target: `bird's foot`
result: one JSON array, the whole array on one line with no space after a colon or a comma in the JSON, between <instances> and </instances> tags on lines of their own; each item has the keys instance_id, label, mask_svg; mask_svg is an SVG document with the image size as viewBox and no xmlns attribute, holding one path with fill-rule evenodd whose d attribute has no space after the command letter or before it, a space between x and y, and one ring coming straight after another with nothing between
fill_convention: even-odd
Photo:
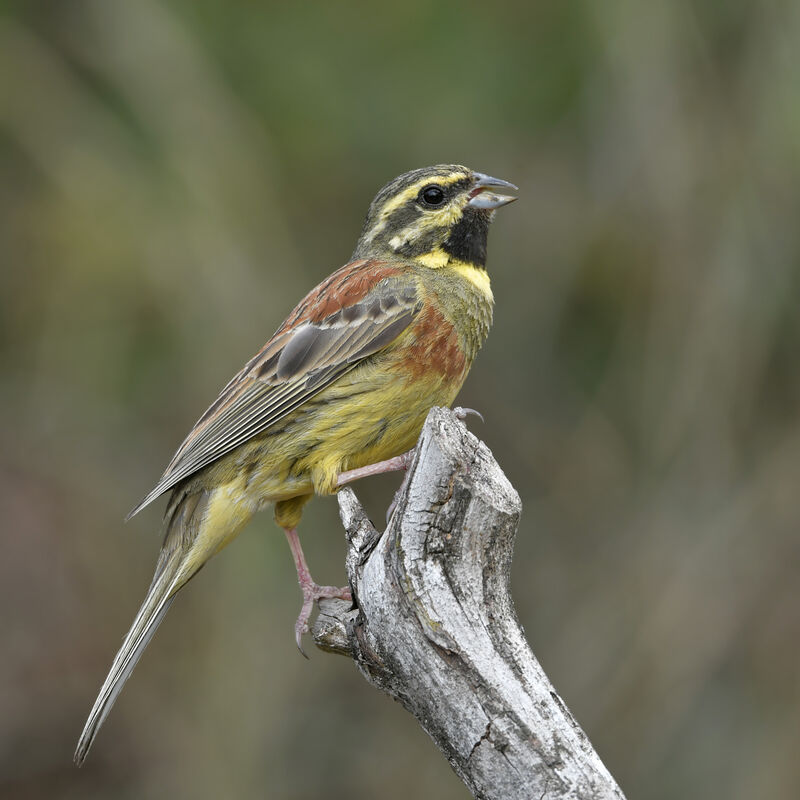
<instances>
[{"instance_id":1,"label":"bird's foot","mask_svg":"<svg viewBox=\"0 0 800 800\"><path fill-rule=\"evenodd\" d=\"M483 424L485 422L484 418L482 414L476 410L469 408L460 407L456 407L452 409L454 414L460 420L464 422L469 415L474 415L478 417Z\"/></svg>"},{"instance_id":2,"label":"bird's foot","mask_svg":"<svg viewBox=\"0 0 800 800\"><path fill-rule=\"evenodd\" d=\"M295 625L295 634L297 646L303 656L309 658L302 647L302 635L310 631L308 622L312 612L314 602L323 598L338 598L352 601L352 594L349 587L320 586L312 578L295 528L285 528L284 530L291 550L297 573L298 582L303 595L303 604Z\"/></svg>"},{"instance_id":3,"label":"bird's foot","mask_svg":"<svg viewBox=\"0 0 800 800\"><path fill-rule=\"evenodd\" d=\"M297 647L302 655L308 658L302 646L302 636L310 630L308 623L313 609L314 602L324 598L337 598L352 601L352 593L349 587L319 586L307 573L303 576L298 575L301 590L303 594L303 604L295 625L295 634Z\"/></svg>"}]
</instances>

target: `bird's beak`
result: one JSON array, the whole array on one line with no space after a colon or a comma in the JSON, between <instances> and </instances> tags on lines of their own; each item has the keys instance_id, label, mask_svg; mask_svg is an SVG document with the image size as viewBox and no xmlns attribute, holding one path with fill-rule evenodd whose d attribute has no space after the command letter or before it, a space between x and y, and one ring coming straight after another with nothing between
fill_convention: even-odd
<instances>
[{"instance_id":1,"label":"bird's beak","mask_svg":"<svg viewBox=\"0 0 800 800\"><path fill-rule=\"evenodd\" d=\"M481 173L474 172L475 184L469 195L468 205L474 208L487 209L495 209L517 200L515 196L504 195L489 191L490 189L501 188L517 190L517 186L507 181L489 176Z\"/></svg>"}]
</instances>

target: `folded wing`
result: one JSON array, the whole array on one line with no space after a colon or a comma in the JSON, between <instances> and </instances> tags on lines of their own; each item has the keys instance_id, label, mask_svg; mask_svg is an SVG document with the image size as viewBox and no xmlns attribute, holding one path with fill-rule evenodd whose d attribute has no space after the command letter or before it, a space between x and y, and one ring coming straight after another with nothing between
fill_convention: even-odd
<instances>
[{"instance_id":1,"label":"folded wing","mask_svg":"<svg viewBox=\"0 0 800 800\"><path fill-rule=\"evenodd\" d=\"M354 281L340 280L346 291L325 299L326 316L316 320L309 314L300 322L296 311L258 354L235 376L196 424L176 453L157 485L130 513L129 518L181 481L265 430L364 360L386 347L408 327L422 308L415 287L399 275L384 278L377 283L364 281L362 276L354 292ZM308 306L310 296L297 307L302 310Z\"/></svg>"}]
</instances>

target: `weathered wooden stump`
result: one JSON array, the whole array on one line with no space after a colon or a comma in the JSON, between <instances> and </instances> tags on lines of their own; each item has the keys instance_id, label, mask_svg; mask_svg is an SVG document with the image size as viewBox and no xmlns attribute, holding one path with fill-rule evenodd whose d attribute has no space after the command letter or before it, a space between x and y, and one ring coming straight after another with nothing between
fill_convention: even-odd
<instances>
[{"instance_id":1,"label":"weathered wooden stump","mask_svg":"<svg viewBox=\"0 0 800 800\"><path fill-rule=\"evenodd\" d=\"M324 601L312 633L319 648L352 657L368 681L402 703L420 722L475 797L508 800L519 798L624 798L622 793L535 658L516 617L510 592L510 576L513 546L521 510L520 499L489 451L448 409L434 408L429 414L390 523L382 534L373 527L351 488L340 490L338 497L348 543L347 570L356 608L341 600Z\"/></svg>"}]
</instances>

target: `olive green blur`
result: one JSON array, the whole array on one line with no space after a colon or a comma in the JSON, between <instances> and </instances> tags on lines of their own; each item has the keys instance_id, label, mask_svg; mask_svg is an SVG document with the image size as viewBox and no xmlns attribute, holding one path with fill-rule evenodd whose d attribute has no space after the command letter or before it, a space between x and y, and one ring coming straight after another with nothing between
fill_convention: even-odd
<instances>
[{"instance_id":1,"label":"olive green blur","mask_svg":"<svg viewBox=\"0 0 800 800\"><path fill-rule=\"evenodd\" d=\"M5 1L0 8L0 525L0 795L4 798L319 798L464 798L464 787L408 713L366 685L350 661L316 652L305 662L296 650L292 628L300 599L289 549L269 513L261 514L181 595L138 667L83 770L70 759L87 710L153 573L163 502L124 525L121 519L154 482L189 428L234 372L263 344L302 295L349 258L374 191L397 174L429 163L462 163L519 185L519 199L492 224L487 263L496 300L494 327L457 402L483 412L468 424L489 445L524 500L512 582L519 618L546 671L631 799L793 798L800 783L800 98L797 81L800 3L784 0L755 3L689 0L359 4L188 0ZM301 528L306 555L319 582L341 583L345 545L333 498L310 504ZM388 475L355 486L375 521L380 521L400 478Z\"/></svg>"}]
</instances>

